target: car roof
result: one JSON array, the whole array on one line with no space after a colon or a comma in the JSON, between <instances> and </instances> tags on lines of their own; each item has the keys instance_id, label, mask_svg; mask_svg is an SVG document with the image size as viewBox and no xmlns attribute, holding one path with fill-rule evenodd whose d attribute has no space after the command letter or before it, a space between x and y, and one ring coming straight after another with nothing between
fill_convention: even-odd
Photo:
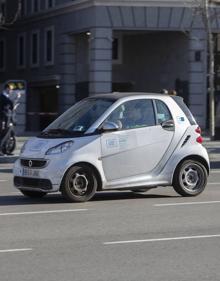
<instances>
[{"instance_id":1,"label":"car roof","mask_svg":"<svg viewBox=\"0 0 220 281\"><path fill-rule=\"evenodd\" d=\"M135 96L142 97L150 96L165 97L169 97L169 95L165 94L158 93L154 93L136 92L112 92L114 93L98 94L88 97L91 98L100 98L116 100L123 98L130 97L137 97Z\"/></svg>"}]
</instances>

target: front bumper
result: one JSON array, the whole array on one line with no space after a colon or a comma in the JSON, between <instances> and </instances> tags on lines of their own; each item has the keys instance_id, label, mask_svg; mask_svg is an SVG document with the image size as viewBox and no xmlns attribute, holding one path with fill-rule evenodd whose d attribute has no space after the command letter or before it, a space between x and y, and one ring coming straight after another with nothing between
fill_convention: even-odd
<instances>
[{"instance_id":1,"label":"front bumper","mask_svg":"<svg viewBox=\"0 0 220 281\"><path fill-rule=\"evenodd\" d=\"M15 176L14 179L14 186L20 189L21 188L25 187L26 188L30 188L36 190L46 191L48 192L52 190L53 188L51 181L47 179L31 178L25 177L21 177Z\"/></svg>"},{"instance_id":2,"label":"front bumper","mask_svg":"<svg viewBox=\"0 0 220 281\"><path fill-rule=\"evenodd\" d=\"M18 159L15 163L13 168L14 180L14 186L19 189L31 190L49 192L55 192L59 191L62 179L66 168L63 162L58 159L47 159L47 165L41 168L37 167L33 167L29 168L21 164L21 159ZM38 159L33 159L36 160Z\"/></svg>"}]
</instances>

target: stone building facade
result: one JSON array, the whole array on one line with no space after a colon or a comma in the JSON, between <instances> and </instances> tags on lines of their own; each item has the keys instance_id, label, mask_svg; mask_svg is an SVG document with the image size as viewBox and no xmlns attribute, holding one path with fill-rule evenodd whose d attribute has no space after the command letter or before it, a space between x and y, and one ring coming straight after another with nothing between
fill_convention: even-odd
<instances>
[{"instance_id":1,"label":"stone building facade","mask_svg":"<svg viewBox=\"0 0 220 281\"><path fill-rule=\"evenodd\" d=\"M176 89L179 95L183 96L202 128L207 128L207 37L202 18L200 13L195 13L193 6L194 1L170 0L117 0L74 0L23 0L22 13L19 19L9 30L0 30L0 47L4 60L0 66L0 80L1 84L9 79L19 79L27 81L27 90L20 114L18 131L38 131L44 128L50 121L77 101L86 96L102 93L108 93L113 91L158 92L163 88ZM218 34L220 29L220 21L218 4L212 7L213 19L213 32ZM6 9L12 14L14 9L16 9L15 0L7 0Z\"/></svg>"}]
</instances>

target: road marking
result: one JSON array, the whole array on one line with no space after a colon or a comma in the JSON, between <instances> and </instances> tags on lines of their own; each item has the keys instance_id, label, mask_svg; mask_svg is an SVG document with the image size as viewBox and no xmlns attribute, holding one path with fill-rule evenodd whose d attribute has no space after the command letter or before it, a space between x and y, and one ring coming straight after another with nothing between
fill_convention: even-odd
<instances>
[{"instance_id":1,"label":"road marking","mask_svg":"<svg viewBox=\"0 0 220 281\"><path fill-rule=\"evenodd\" d=\"M220 185L220 182L209 182L211 183L207 183L207 185Z\"/></svg>"},{"instance_id":2,"label":"road marking","mask_svg":"<svg viewBox=\"0 0 220 281\"><path fill-rule=\"evenodd\" d=\"M0 180L0 182L7 182L9 180Z\"/></svg>"},{"instance_id":3,"label":"road marking","mask_svg":"<svg viewBox=\"0 0 220 281\"><path fill-rule=\"evenodd\" d=\"M215 173L220 173L220 170L212 170L209 172L214 174Z\"/></svg>"},{"instance_id":4,"label":"road marking","mask_svg":"<svg viewBox=\"0 0 220 281\"><path fill-rule=\"evenodd\" d=\"M220 203L220 201L205 201L201 202L188 202L178 203L174 203L158 204L154 204L155 207L159 207L170 206L175 206L188 205L192 205L207 204L215 204Z\"/></svg>"},{"instance_id":5,"label":"road marking","mask_svg":"<svg viewBox=\"0 0 220 281\"><path fill-rule=\"evenodd\" d=\"M6 213L0 213L0 216L10 216L23 215L40 214L47 214L60 213L75 212L79 212L88 211L88 209L71 209L67 210L59 210L43 211L36 211L26 212L22 212Z\"/></svg>"},{"instance_id":6,"label":"road marking","mask_svg":"<svg viewBox=\"0 0 220 281\"><path fill-rule=\"evenodd\" d=\"M177 240L181 240L198 239L211 238L215 238L220 237L220 234L216 234L218 235L208 235L190 236L180 237L162 238L149 239L137 240L133 240L121 241L105 242L102 244L107 245L126 244L137 243L155 242L172 241Z\"/></svg>"},{"instance_id":7,"label":"road marking","mask_svg":"<svg viewBox=\"0 0 220 281\"><path fill-rule=\"evenodd\" d=\"M25 248L23 249L12 249L0 250L0 253L4 253L17 252L30 251L33 249L31 248Z\"/></svg>"}]
</instances>

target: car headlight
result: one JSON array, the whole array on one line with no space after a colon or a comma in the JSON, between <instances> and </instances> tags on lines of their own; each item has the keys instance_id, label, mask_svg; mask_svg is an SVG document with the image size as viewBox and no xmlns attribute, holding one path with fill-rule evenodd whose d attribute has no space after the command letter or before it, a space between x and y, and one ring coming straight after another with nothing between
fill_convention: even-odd
<instances>
[{"instance_id":1,"label":"car headlight","mask_svg":"<svg viewBox=\"0 0 220 281\"><path fill-rule=\"evenodd\" d=\"M62 153L66 151L72 146L74 142L72 141L69 141L62 143L58 145L47 150L46 155L51 155L58 154Z\"/></svg>"},{"instance_id":2,"label":"car headlight","mask_svg":"<svg viewBox=\"0 0 220 281\"><path fill-rule=\"evenodd\" d=\"M25 150L26 146L28 142L28 139L27 142L26 140L20 150L20 154L22 154Z\"/></svg>"}]
</instances>

